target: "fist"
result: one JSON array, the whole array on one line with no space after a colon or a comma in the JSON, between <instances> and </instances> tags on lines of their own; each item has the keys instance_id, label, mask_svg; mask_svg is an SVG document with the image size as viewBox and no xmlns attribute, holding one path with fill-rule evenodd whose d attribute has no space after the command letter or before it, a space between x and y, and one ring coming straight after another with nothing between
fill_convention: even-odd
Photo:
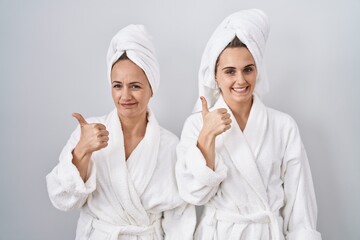
<instances>
[{"instance_id":1,"label":"fist","mask_svg":"<svg viewBox=\"0 0 360 240\"><path fill-rule=\"evenodd\" d=\"M232 120L231 121L230 115L227 110L228 109L222 108L216 109L210 112L207 105L207 101L206 101L205 97L200 97L202 102L203 127L202 131L204 131L211 135L215 137L220 134L230 129Z\"/></svg>"},{"instance_id":2,"label":"fist","mask_svg":"<svg viewBox=\"0 0 360 240\"><path fill-rule=\"evenodd\" d=\"M80 139L76 147L75 146L75 150L83 155L90 154L95 151L97 151L101 149L106 147L108 144L109 137L109 133L106 129L105 125L98 123L93 123L89 124L83 117L81 114L77 113L73 113L72 116L77 119L80 125L81 131Z\"/></svg>"}]
</instances>

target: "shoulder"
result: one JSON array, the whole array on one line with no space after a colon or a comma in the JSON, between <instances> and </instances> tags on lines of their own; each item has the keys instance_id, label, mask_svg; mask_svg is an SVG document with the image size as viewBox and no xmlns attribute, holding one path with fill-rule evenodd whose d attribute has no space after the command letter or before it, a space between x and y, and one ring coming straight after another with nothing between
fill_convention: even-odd
<instances>
[{"instance_id":1,"label":"shoulder","mask_svg":"<svg viewBox=\"0 0 360 240\"><path fill-rule=\"evenodd\" d=\"M269 121L277 125L290 128L297 128L297 124L293 117L288 114L272 108L267 107L267 110Z\"/></svg>"},{"instance_id":2,"label":"shoulder","mask_svg":"<svg viewBox=\"0 0 360 240\"><path fill-rule=\"evenodd\" d=\"M287 147L290 143L291 144L295 146L301 146L301 141L302 143L301 137L298 126L296 122L293 117L288 114L274 109L268 108L268 115L270 128L275 132L278 133L282 140L286 145Z\"/></svg>"},{"instance_id":3,"label":"shoulder","mask_svg":"<svg viewBox=\"0 0 360 240\"><path fill-rule=\"evenodd\" d=\"M194 128L198 128L201 127L203 121L202 120L202 116L201 112L197 112L190 115L185 121L184 125L184 129L186 128L190 128L190 129Z\"/></svg>"}]
</instances>

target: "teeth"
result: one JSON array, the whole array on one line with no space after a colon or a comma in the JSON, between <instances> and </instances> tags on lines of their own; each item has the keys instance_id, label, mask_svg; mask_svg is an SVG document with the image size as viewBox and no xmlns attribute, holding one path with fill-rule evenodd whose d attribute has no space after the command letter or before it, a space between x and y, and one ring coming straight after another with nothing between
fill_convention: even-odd
<instances>
[{"instance_id":1,"label":"teeth","mask_svg":"<svg viewBox=\"0 0 360 240\"><path fill-rule=\"evenodd\" d=\"M233 91L240 93L245 92L247 88L248 87L237 87L232 89L235 90Z\"/></svg>"}]
</instances>

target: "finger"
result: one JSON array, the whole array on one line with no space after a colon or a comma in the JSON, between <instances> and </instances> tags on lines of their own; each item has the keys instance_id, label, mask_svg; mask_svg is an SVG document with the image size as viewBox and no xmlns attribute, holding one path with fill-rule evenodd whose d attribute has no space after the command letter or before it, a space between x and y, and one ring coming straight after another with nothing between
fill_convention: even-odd
<instances>
[{"instance_id":1,"label":"finger","mask_svg":"<svg viewBox=\"0 0 360 240\"><path fill-rule=\"evenodd\" d=\"M98 136L99 141L102 142L108 142L109 141L109 137L107 136Z\"/></svg>"},{"instance_id":2,"label":"finger","mask_svg":"<svg viewBox=\"0 0 360 240\"><path fill-rule=\"evenodd\" d=\"M77 119L78 123L79 121L80 126L86 125L88 124L87 122L81 114L77 113L73 113L72 116Z\"/></svg>"},{"instance_id":3,"label":"finger","mask_svg":"<svg viewBox=\"0 0 360 240\"><path fill-rule=\"evenodd\" d=\"M96 123L95 125L94 123L94 128L97 128L99 130L106 130L106 126L102 124L98 123Z\"/></svg>"},{"instance_id":4,"label":"finger","mask_svg":"<svg viewBox=\"0 0 360 240\"><path fill-rule=\"evenodd\" d=\"M109 132L106 130L100 130L99 135L102 136L109 136Z\"/></svg>"},{"instance_id":5,"label":"finger","mask_svg":"<svg viewBox=\"0 0 360 240\"><path fill-rule=\"evenodd\" d=\"M224 121L224 124L229 125L231 124L232 120L230 119L228 119Z\"/></svg>"},{"instance_id":6,"label":"finger","mask_svg":"<svg viewBox=\"0 0 360 240\"><path fill-rule=\"evenodd\" d=\"M228 113L223 114L225 115L225 118L231 118L230 114Z\"/></svg>"},{"instance_id":7,"label":"finger","mask_svg":"<svg viewBox=\"0 0 360 240\"><path fill-rule=\"evenodd\" d=\"M98 138L105 136L108 137L109 133L105 130L101 130L97 132L96 135Z\"/></svg>"},{"instance_id":8,"label":"finger","mask_svg":"<svg viewBox=\"0 0 360 240\"><path fill-rule=\"evenodd\" d=\"M104 142L99 143L97 150L99 150L108 146L108 142L106 141L102 141Z\"/></svg>"},{"instance_id":9,"label":"finger","mask_svg":"<svg viewBox=\"0 0 360 240\"><path fill-rule=\"evenodd\" d=\"M230 123L229 125L226 125L224 129L224 132L230 129L231 127Z\"/></svg>"},{"instance_id":10,"label":"finger","mask_svg":"<svg viewBox=\"0 0 360 240\"><path fill-rule=\"evenodd\" d=\"M205 97L201 96L200 98L202 103L202 113L203 115L209 112L209 110L207 104L207 99L206 101Z\"/></svg>"},{"instance_id":11,"label":"finger","mask_svg":"<svg viewBox=\"0 0 360 240\"><path fill-rule=\"evenodd\" d=\"M224 120L230 119L230 114L228 113L223 113L221 119Z\"/></svg>"},{"instance_id":12,"label":"finger","mask_svg":"<svg viewBox=\"0 0 360 240\"><path fill-rule=\"evenodd\" d=\"M225 108L220 108L215 110L217 111L217 112L221 114L223 114L227 113L227 109Z\"/></svg>"}]
</instances>

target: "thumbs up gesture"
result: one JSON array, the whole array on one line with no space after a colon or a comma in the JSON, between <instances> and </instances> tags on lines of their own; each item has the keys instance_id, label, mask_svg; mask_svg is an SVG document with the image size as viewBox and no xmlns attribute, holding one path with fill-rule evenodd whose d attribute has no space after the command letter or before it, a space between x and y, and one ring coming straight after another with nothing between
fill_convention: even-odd
<instances>
[{"instance_id":1,"label":"thumbs up gesture","mask_svg":"<svg viewBox=\"0 0 360 240\"><path fill-rule=\"evenodd\" d=\"M203 96L199 98L201 98L202 106L203 126L202 131L210 135L210 137L215 137L220 134L230 129L232 120L230 119L230 115L227 111L227 109L223 108L216 109L210 112L208 108L206 99Z\"/></svg>"},{"instance_id":2,"label":"thumbs up gesture","mask_svg":"<svg viewBox=\"0 0 360 240\"><path fill-rule=\"evenodd\" d=\"M74 150L74 153L80 154L78 156L79 159L83 159L85 155L90 154L103 148L105 148L108 144L109 137L109 133L106 129L105 125L98 123L93 123L89 124L80 113L73 113L72 116L77 119L79 123L81 128L81 132L80 139L77 145Z\"/></svg>"}]
</instances>

